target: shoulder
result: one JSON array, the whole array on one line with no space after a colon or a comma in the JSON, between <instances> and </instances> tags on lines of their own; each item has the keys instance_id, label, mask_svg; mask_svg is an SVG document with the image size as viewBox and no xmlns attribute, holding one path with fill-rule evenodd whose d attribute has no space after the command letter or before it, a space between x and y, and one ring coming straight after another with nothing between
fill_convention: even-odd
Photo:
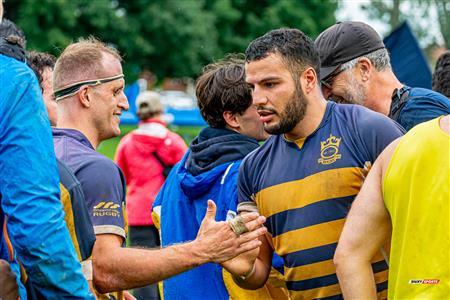
<instances>
[{"instance_id":1,"label":"shoulder","mask_svg":"<svg viewBox=\"0 0 450 300\"><path fill-rule=\"evenodd\" d=\"M437 92L428 89L420 88L411 88L408 96L409 100L406 102L405 107L410 109L413 108L421 109L434 108L441 108L450 110L450 100L443 95Z\"/></svg>"},{"instance_id":2,"label":"shoulder","mask_svg":"<svg viewBox=\"0 0 450 300\"><path fill-rule=\"evenodd\" d=\"M84 162L82 167L77 174L77 178L81 181L80 175L85 179L91 179L95 182L110 182L111 184L115 182L119 182L121 180L121 176L118 165L108 158L96 152L84 156Z\"/></svg>"},{"instance_id":3,"label":"shoulder","mask_svg":"<svg viewBox=\"0 0 450 300\"><path fill-rule=\"evenodd\" d=\"M283 136L279 135L275 135L277 136L272 136L267 139L264 143L263 145L249 153L242 161L242 165L252 165L255 163L261 162L266 157L270 154L273 149L278 149L275 145L279 143Z\"/></svg>"}]
</instances>

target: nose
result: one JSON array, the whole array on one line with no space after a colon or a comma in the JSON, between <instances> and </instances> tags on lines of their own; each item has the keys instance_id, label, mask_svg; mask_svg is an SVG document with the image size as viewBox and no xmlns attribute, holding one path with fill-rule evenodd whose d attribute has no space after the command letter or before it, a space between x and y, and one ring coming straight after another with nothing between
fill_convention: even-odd
<instances>
[{"instance_id":1,"label":"nose","mask_svg":"<svg viewBox=\"0 0 450 300\"><path fill-rule=\"evenodd\" d=\"M253 105L258 106L263 105L267 103L267 98L266 96L261 89L256 86L255 86L252 92L252 99Z\"/></svg>"},{"instance_id":2,"label":"nose","mask_svg":"<svg viewBox=\"0 0 450 300\"><path fill-rule=\"evenodd\" d=\"M118 106L123 110L128 111L129 107L129 103L127 98L125 94L123 93L122 92L122 96L119 101Z\"/></svg>"}]
</instances>

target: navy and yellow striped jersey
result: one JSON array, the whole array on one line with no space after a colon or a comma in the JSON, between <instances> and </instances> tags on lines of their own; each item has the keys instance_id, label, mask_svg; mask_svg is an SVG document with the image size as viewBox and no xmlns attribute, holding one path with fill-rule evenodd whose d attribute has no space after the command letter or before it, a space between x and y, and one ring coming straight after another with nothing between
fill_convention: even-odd
<instances>
[{"instance_id":1,"label":"navy and yellow striped jersey","mask_svg":"<svg viewBox=\"0 0 450 300\"><path fill-rule=\"evenodd\" d=\"M275 252L283 258L284 262L286 284L292 299L342 299L334 265L332 260L346 216L354 199L361 187L368 169L385 147L392 141L402 135L404 130L396 123L383 115L355 105L342 105L329 102L321 124L310 136L294 141L288 141L281 135L271 137L264 145L247 156L242 163L239 176L238 194L240 203L237 210L255 202L260 214L267 218L268 240ZM381 252L373 259L373 268L380 298L386 298L387 278L387 265Z\"/></svg>"}]
</instances>

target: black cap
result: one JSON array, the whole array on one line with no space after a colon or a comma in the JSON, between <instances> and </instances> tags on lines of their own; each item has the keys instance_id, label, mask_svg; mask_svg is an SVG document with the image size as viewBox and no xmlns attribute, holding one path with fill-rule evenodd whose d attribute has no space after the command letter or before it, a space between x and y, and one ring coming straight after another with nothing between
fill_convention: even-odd
<instances>
[{"instance_id":1,"label":"black cap","mask_svg":"<svg viewBox=\"0 0 450 300\"><path fill-rule=\"evenodd\" d=\"M322 32L315 41L315 45L319 53L321 62L320 75L321 80L326 78L342 64L347 62L353 59L367 54L379 49L386 48L381 38L373 28L362 22L346 21L344 22L339 22Z\"/></svg>"}]
</instances>

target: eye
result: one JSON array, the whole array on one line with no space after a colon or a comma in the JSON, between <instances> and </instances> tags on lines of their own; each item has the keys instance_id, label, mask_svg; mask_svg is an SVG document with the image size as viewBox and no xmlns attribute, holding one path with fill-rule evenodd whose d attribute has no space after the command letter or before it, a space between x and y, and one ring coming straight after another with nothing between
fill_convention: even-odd
<instances>
[{"instance_id":1,"label":"eye","mask_svg":"<svg viewBox=\"0 0 450 300\"><path fill-rule=\"evenodd\" d=\"M123 90L122 86L121 88L115 90L113 94L115 96L119 95L122 91Z\"/></svg>"},{"instance_id":2,"label":"eye","mask_svg":"<svg viewBox=\"0 0 450 300\"><path fill-rule=\"evenodd\" d=\"M265 82L264 85L266 88L271 88L275 86L276 84L277 83L273 82L268 81L270 82Z\"/></svg>"}]
</instances>

